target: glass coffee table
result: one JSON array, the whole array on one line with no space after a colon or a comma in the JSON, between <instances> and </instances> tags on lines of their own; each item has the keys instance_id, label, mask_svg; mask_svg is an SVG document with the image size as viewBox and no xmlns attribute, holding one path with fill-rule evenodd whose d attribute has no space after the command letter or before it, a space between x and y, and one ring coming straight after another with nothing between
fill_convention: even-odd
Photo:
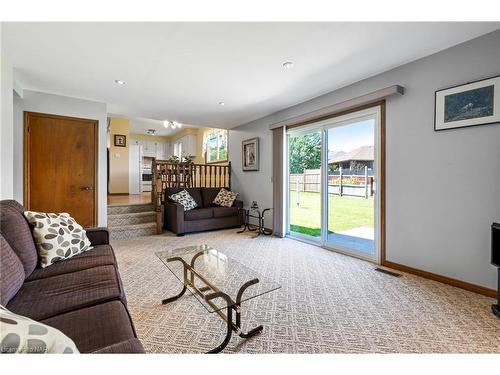
<instances>
[{"instance_id":1,"label":"glass coffee table","mask_svg":"<svg viewBox=\"0 0 500 375\"><path fill-rule=\"evenodd\" d=\"M278 283L257 273L253 270L208 245L199 245L157 252L157 256L179 281L183 287L179 294L163 300L163 305L172 302L183 296L188 289L206 309L210 313L216 313L228 324L225 338L221 344L207 353L217 353L223 350L229 342L233 331L243 338L249 338L263 331L263 325L258 326L247 332L243 332L241 328L241 306L243 302L278 289L281 287ZM235 316L233 321L233 311Z\"/></svg>"}]
</instances>

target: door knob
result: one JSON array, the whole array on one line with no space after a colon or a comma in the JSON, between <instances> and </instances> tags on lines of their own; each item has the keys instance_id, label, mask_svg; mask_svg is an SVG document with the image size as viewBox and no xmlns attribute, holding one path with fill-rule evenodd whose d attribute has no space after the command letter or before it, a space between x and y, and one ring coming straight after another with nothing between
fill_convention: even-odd
<instances>
[{"instance_id":1,"label":"door knob","mask_svg":"<svg viewBox=\"0 0 500 375\"><path fill-rule=\"evenodd\" d=\"M84 186L86 187L82 187L81 190L86 191L90 191L94 190L94 188L89 186Z\"/></svg>"}]
</instances>

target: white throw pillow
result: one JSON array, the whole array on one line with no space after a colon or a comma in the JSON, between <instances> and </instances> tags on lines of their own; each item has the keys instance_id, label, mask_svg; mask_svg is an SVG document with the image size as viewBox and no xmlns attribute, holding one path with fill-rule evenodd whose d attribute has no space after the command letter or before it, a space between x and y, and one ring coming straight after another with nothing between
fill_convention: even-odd
<instances>
[{"instance_id":1,"label":"white throw pillow","mask_svg":"<svg viewBox=\"0 0 500 375\"><path fill-rule=\"evenodd\" d=\"M80 353L72 340L57 329L35 321L26 317L15 314L11 312L4 307L0 305L0 353L60 353L58 354Z\"/></svg>"},{"instance_id":2,"label":"white throw pillow","mask_svg":"<svg viewBox=\"0 0 500 375\"><path fill-rule=\"evenodd\" d=\"M45 213L30 211L25 211L24 215L33 227L33 234L40 259L40 266L44 268L58 261L70 258L76 255L93 248L86 234L86 232L68 213Z\"/></svg>"},{"instance_id":3,"label":"white throw pillow","mask_svg":"<svg viewBox=\"0 0 500 375\"><path fill-rule=\"evenodd\" d=\"M239 194L222 188L221 189L215 198L213 202L215 204L225 207L232 207L234 202L236 199L238 195Z\"/></svg>"},{"instance_id":4,"label":"white throw pillow","mask_svg":"<svg viewBox=\"0 0 500 375\"><path fill-rule=\"evenodd\" d=\"M193 197L185 190L183 190L175 194L170 195L169 198L175 202L180 204L184 207L184 211L188 211L193 209L197 207L197 204Z\"/></svg>"}]
</instances>

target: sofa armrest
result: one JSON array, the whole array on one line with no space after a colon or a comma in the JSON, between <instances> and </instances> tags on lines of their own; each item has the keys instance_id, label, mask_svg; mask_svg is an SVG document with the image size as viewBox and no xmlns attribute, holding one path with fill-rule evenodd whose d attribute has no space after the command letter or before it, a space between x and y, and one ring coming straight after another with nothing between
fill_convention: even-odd
<instances>
[{"instance_id":1,"label":"sofa armrest","mask_svg":"<svg viewBox=\"0 0 500 375\"><path fill-rule=\"evenodd\" d=\"M238 223L240 226L244 224L244 209L243 211L244 202L240 200L235 200L233 203L233 207L237 207L239 209L238 212Z\"/></svg>"},{"instance_id":2,"label":"sofa armrest","mask_svg":"<svg viewBox=\"0 0 500 375\"><path fill-rule=\"evenodd\" d=\"M181 204L173 202L164 202L165 210L165 228L177 234L184 234L184 208Z\"/></svg>"},{"instance_id":3,"label":"sofa armrest","mask_svg":"<svg viewBox=\"0 0 500 375\"><path fill-rule=\"evenodd\" d=\"M90 241L92 246L102 245L106 245L109 244L109 232L107 228L103 227L99 227L97 228L85 228L86 234Z\"/></svg>"}]
</instances>

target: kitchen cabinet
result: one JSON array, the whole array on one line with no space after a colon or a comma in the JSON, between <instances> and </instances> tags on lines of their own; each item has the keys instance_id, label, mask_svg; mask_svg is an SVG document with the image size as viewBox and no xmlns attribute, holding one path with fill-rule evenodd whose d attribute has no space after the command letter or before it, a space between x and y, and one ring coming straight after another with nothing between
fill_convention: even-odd
<instances>
[{"instance_id":1,"label":"kitchen cabinet","mask_svg":"<svg viewBox=\"0 0 500 375\"><path fill-rule=\"evenodd\" d=\"M143 157L153 157L159 160L164 160L168 159L171 155L171 146L169 142L149 141L145 140L131 139L131 144L141 146L142 154Z\"/></svg>"},{"instance_id":2,"label":"kitchen cabinet","mask_svg":"<svg viewBox=\"0 0 500 375\"><path fill-rule=\"evenodd\" d=\"M186 135L176 140L174 145L175 155L179 157L190 155L196 156L196 142L197 138L196 135Z\"/></svg>"},{"instance_id":3,"label":"kitchen cabinet","mask_svg":"<svg viewBox=\"0 0 500 375\"><path fill-rule=\"evenodd\" d=\"M148 157L156 157L157 152L156 151L156 142L150 141L139 141L142 142L142 146L143 156Z\"/></svg>"},{"instance_id":4,"label":"kitchen cabinet","mask_svg":"<svg viewBox=\"0 0 500 375\"><path fill-rule=\"evenodd\" d=\"M156 144L156 158L160 160L167 160L170 155L170 143L158 142Z\"/></svg>"}]
</instances>

